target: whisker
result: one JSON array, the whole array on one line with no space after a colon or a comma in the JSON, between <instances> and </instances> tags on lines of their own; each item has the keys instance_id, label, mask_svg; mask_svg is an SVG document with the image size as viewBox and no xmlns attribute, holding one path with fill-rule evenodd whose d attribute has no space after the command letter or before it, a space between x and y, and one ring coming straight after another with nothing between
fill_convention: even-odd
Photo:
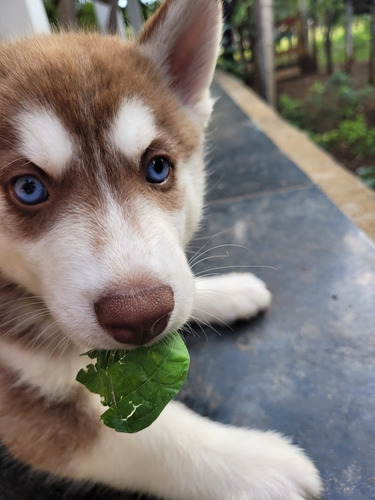
<instances>
[{"instance_id":1,"label":"whisker","mask_svg":"<svg viewBox=\"0 0 375 500\"><path fill-rule=\"evenodd\" d=\"M39 303L27 304L23 304L8 311L0 312L0 318L4 317L10 314L12 314L16 311L20 309L23 309L29 306L34 306L40 304L44 304L44 302L37 302ZM44 311L49 312L48 308L46 307L41 307L43 308L38 308L38 311ZM25 315L21 315L16 317L16 319L20 318ZM31 310L33 311L28 311L28 313L35 312L35 309ZM5 325L6 323L0 325L1 326Z\"/></svg>"},{"instance_id":2,"label":"whisker","mask_svg":"<svg viewBox=\"0 0 375 500\"><path fill-rule=\"evenodd\" d=\"M194 336L195 337L199 337L199 336L195 330L192 327L189 323L186 324L180 328L180 332L183 334L186 332L184 331L188 331L188 334L190 334Z\"/></svg>"},{"instance_id":3,"label":"whisker","mask_svg":"<svg viewBox=\"0 0 375 500\"><path fill-rule=\"evenodd\" d=\"M223 325L232 331L233 331L233 328L228 324L225 321L209 312L199 308L194 307L194 310L197 311L201 312L211 317L217 322ZM197 321L211 327L212 326L211 324L204 321L198 320L200 319L194 319Z\"/></svg>"},{"instance_id":4,"label":"whisker","mask_svg":"<svg viewBox=\"0 0 375 500\"><path fill-rule=\"evenodd\" d=\"M33 349L35 345L36 344L37 344L40 338L44 336L49 329L55 327L58 323L58 321L54 321L44 328L27 346ZM50 334L48 336L46 335L42 342L41 342L37 345L37 349L39 349L46 342L51 339L51 337L59 330L58 328L55 330Z\"/></svg>"},{"instance_id":5,"label":"whisker","mask_svg":"<svg viewBox=\"0 0 375 500\"><path fill-rule=\"evenodd\" d=\"M193 315L190 315L190 317L196 324L202 328L201 324L213 331L219 336L221 336L221 334L210 322L200 319ZM197 308L196 307L196 311L200 311L213 317L215 317L214 316L204 311ZM217 318L214 318L219 322L221 321ZM231 328L228 326L227 324L228 328ZM224 322L221 323L225 324Z\"/></svg>"},{"instance_id":6,"label":"whisker","mask_svg":"<svg viewBox=\"0 0 375 500\"><path fill-rule=\"evenodd\" d=\"M5 307L9 305L10 304L22 301L30 301L33 305L37 300L37 303L44 303L43 297L41 296L31 296L27 295L25 296L16 298L3 303L1 303L1 307Z\"/></svg>"},{"instance_id":7,"label":"whisker","mask_svg":"<svg viewBox=\"0 0 375 500\"><path fill-rule=\"evenodd\" d=\"M191 269L195 268L194 267L207 260L209 260L217 258L224 258L229 256L228 252L224 255L218 255L220 254L215 255L207 256L195 262L191 265L190 266Z\"/></svg>"},{"instance_id":8,"label":"whisker","mask_svg":"<svg viewBox=\"0 0 375 500\"><path fill-rule=\"evenodd\" d=\"M201 331L205 337L206 339L206 341L208 341L208 337L206 332L203 327L202 324L204 324L203 322L199 322L195 317L191 315L190 318L194 321ZM208 327L207 328L211 326L208 324L204 326ZM197 331L197 335L199 338L199 335Z\"/></svg>"},{"instance_id":9,"label":"whisker","mask_svg":"<svg viewBox=\"0 0 375 500\"><path fill-rule=\"evenodd\" d=\"M72 346L72 341L71 343L70 339L66 338L65 340L66 342L61 351L60 356L60 358L61 360L67 350Z\"/></svg>"},{"instance_id":10,"label":"whisker","mask_svg":"<svg viewBox=\"0 0 375 500\"><path fill-rule=\"evenodd\" d=\"M44 316L49 311L45 308L42 309L37 311L33 310L28 312L21 315L16 318L13 318L0 325L1 328L12 322L16 321L21 318L27 316L27 318L21 322L17 322L17 325L12 329L9 331L11 332L19 326L20 326L29 321L38 317ZM5 334L6 336L9 332Z\"/></svg>"},{"instance_id":11,"label":"whisker","mask_svg":"<svg viewBox=\"0 0 375 500\"><path fill-rule=\"evenodd\" d=\"M67 337L63 336L60 340L57 336L56 339L58 342L55 347L51 350L49 354L49 358L51 358L54 354L56 352L60 351L60 358L62 358L64 353L68 348L71 344L71 342Z\"/></svg>"},{"instance_id":12,"label":"whisker","mask_svg":"<svg viewBox=\"0 0 375 500\"><path fill-rule=\"evenodd\" d=\"M226 233L227 232L230 230L225 230L220 232L219 232L214 235L207 240L206 243L199 248L192 257L189 262L192 260L194 260L195 256L200 255L201 255L201 251L203 251L206 247L214 238ZM206 239L206 235L205 237L199 238L197 238L197 240L202 239Z\"/></svg>"},{"instance_id":13,"label":"whisker","mask_svg":"<svg viewBox=\"0 0 375 500\"><path fill-rule=\"evenodd\" d=\"M230 243L226 244L221 244L207 249L203 252L196 253L194 257L193 257L188 261L190 265L193 265L194 261L204 255L211 251L216 250L220 248L233 248L231 247L237 248L241 248L253 253L249 248L243 245L237 244L233 244Z\"/></svg>"},{"instance_id":14,"label":"whisker","mask_svg":"<svg viewBox=\"0 0 375 500\"><path fill-rule=\"evenodd\" d=\"M273 267L274 266L262 265L233 265L229 266L222 266L209 269L196 273L195 276L200 276L205 275L205 273L212 271L220 270L237 269L244 269L242 268L249 269L271 269L277 271L277 268Z\"/></svg>"}]
</instances>

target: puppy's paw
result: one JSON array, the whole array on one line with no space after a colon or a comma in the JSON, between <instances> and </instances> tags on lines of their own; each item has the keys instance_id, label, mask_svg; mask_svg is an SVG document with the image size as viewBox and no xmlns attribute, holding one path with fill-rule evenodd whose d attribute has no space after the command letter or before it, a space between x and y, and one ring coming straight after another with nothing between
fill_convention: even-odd
<instances>
[{"instance_id":1,"label":"puppy's paw","mask_svg":"<svg viewBox=\"0 0 375 500\"><path fill-rule=\"evenodd\" d=\"M320 498L322 490L322 483L318 472L314 465L300 448L290 444L289 440L276 433L269 432L249 431L241 430L233 441L233 446L237 440L236 452L232 456L234 463L233 474L235 478L228 490L223 496L226 500L232 499L237 500L311 500ZM232 429L234 434L237 430Z\"/></svg>"},{"instance_id":2,"label":"puppy's paw","mask_svg":"<svg viewBox=\"0 0 375 500\"><path fill-rule=\"evenodd\" d=\"M249 319L267 308L271 302L271 294L262 281L252 274L248 273L232 273L214 277L196 279L196 293L195 297L193 317L199 321L230 323L242 319Z\"/></svg>"}]
</instances>

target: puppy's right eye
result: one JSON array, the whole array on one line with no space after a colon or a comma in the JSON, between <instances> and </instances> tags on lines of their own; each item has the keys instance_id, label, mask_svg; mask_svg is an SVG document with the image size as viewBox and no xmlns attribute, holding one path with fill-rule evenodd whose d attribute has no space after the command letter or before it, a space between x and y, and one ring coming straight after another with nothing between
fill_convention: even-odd
<instances>
[{"instance_id":1,"label":"puppy's right eye","mask_svg":"<svg viewBox=\"0 0 375 500\"><path fill-rule=\"evenodd\" d=\"M48 199L49 194L43 183L40 180L33 176L28 175L24 175L19 177L15 179L12 186L12 190L15 197L19 202L25 205L36 205L42 203Z\"/></svg>"},{"instance_id":2,"label":"puppy's right eye","mask_svg":"<svg viewBox=\"0 0 375 500\"><path fill-rule=\"evenodd\" d=\"M168 179L171 169L171 165L168 159L162 157L157 156L151 160L147 167L146 172L146 180L151 184L160 184L164 183Z\"/></svg>"}]
</instances>

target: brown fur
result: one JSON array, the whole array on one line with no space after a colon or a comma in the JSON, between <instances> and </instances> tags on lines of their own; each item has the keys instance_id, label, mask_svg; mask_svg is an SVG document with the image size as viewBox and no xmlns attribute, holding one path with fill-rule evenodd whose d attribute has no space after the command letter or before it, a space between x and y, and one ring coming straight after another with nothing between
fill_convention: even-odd
<instances>
[{"instance_id":1,"label":"brown fur","mask_svg":"<svg viewBox=\"0 0 375 500\"><path fill-rule=\"evenodd\" d=\"M118 202L125 204L136 183L138 192L143 191L144 196L170 210L177 210L184 201L176 181L180 161L188 158L199 145L199 132L166 85L149 59L141 54L135 46L123 43L119 38L80 33L38 37L5 45L0 55L0 183L7 196L9 204L6 220L6 230L16 237L18 232L23 237L35 238L48 228L71 207L85 207L99 215L102 202L101 184L97 178L105 178ZM23 207L9 197L9 184L15 176L35 173L35 167L19 156L17 149L17 135L11 120L25 109L30 109L30 102L37 107L53 108L78 145L71 164L62 178L51 178L40 172L39 176L49 190L51 197L50 201L35 207ZM169 182L162 186L149 186L144 178L145 162L150 159L154 145L143 155L143 162L136 166L109 143L107 134L123 99L139 96L153 111L160 134L156 153L171 157L174 164L174 172ZM11 63L15 58L17 53L17 64Z\"/></svg>"},{"instance_id":2,"label":"brown fur","mask_svg":"<svg viewBox=\"0 0 375 500\"><path fill-rule=\"evenodd\" d=\"M106 143L105 135L124 97L140 97L154 110L157 124L176 145L180 155L187 155L195 144L196 134L193 126L181 109L177 101L150 60L142 54L140 50L116 37L104 37L100 35L80 33L76 34L65 33L52 36L40 36L33 39L21 40L4 46L0 55L0 115L4 133L10 116L14 116L33 102L39 105L52 106L66 127L74 136L79 138L82 146L87 145L85 153L92 156L92 143ZM18 64L13 64L16 57Z\"/></svg>"},{"instance_id":3,"label":"brown fur","mask_svg":"<svg viewBox=\"0 0 375 500\"><path fill-rule=\"evenodd\" d=\"M188 4L181 5L180 11L175 12L175 16L178 17L179 23L169 24L165 21L168 12L175 7L173 0L165 0L157 12L146 24L140 36L140 42L164 70L171 85L180 96L183 102L192 105L196 104L202 97L201 90L211 83L207 78L207 64L213 63L212 56L220 40L214 34L221 23L222 13L222 6L220 1L208 2L196 2L196 16L191 16ZM165 49L164 44L169 46L169 50ZM202 46L205 50L199 50ZM178 25L178 32L175 31ZM173 40L172 45L169 40Z\"/></svg>"},{"instance_id":4,"label":"brown fur","mask_svg":"<svg viewBox=\"0 0 375 500\"><path fill-rule=\"evenodd\" d=\"M18 385L16 375L5 369L0 367L0 434L4 444L15 457L40 469L51 471L58 474L66 469L66 465L78 450L83 451L94 445L96 435L99 433L101 425L96 415L88 412L85 407L86 401L86 395L84 389L69 400L65 400L61 402L52 402L38 395L37 391L24 385Z\"/></svg>"},{"instance_id":5,"label":"brown fur","mask_svg":"<svg viewBox=\"0 0 375 500\"><path fill-rule=\"evenodd\" d=\"M43 351L51 358L59 359L64 351L73 345L60 331L45 304L40 298L32 295L22 288L14 284L10 283L0 274L0 336L10 343L16 344L21 351L25 349L32 351ZM45 333L41 336L41 329Z\"/></svg>"}]
</instances>

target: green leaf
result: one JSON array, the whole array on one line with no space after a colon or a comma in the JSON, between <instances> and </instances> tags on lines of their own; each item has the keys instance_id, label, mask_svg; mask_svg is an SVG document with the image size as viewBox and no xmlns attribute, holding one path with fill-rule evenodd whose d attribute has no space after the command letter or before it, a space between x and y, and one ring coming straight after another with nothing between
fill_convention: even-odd
<instances>
[{"instance_id":1,"label":"green leaf","mask_svg":"<svg viewBox=\"0 0 375 500\"><path fill-rule=\"evenodd\" d=\"M189 366L189 355L184 342L177 332L148 347L141 347L126 351L101 351L97 349L86 354L92 359L96 359L96 363L89 365L78 373L76 379L92 392L100 395L102 404L108 408L101 416L103 423L119 432L134 433L148 427L160 414L170 400L174 398L181 388L185 381Z\"/></svg>"}]
</instances>

